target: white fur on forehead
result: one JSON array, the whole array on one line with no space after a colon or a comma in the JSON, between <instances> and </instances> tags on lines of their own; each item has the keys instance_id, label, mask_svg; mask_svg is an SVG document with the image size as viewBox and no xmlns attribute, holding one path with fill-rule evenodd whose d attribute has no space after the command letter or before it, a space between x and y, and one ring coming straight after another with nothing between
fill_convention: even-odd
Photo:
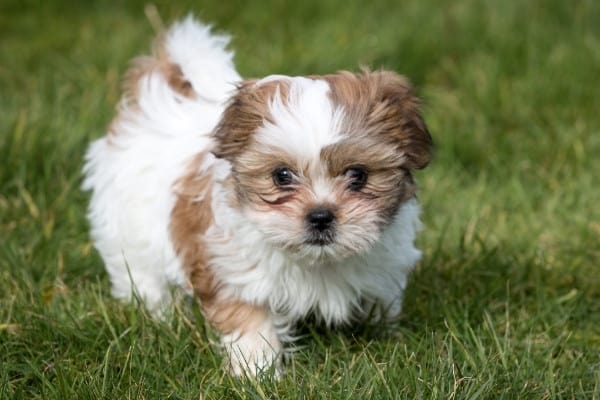
<instances>
[{"instance_id":1,"label":"white fur on forehead","mask_svg":"<svg viewBox=\"0 0 600 400\"><path fill-rule=\"evenodd\" d=\"M289 77L277 75L265 78L257 83L258 86L265 83L275 81L285 81L288 86L286 99L278 88L269 104L269 112L272 122L265 120L264 125L257 131L256 140L260 143L272 147L281 149L298 157L300 161L318 160L322 148L336 142L341 139L340 129L343 118L343 110L333 105L329 96L330 88L326 81L301 77Z\"/></svg>"}]
</instances>

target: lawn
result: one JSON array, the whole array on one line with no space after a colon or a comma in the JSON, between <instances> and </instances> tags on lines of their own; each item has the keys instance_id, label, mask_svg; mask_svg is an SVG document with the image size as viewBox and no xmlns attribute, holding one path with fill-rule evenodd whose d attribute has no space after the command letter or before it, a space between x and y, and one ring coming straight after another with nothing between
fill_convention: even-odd
<instances>
[{"instance_id":1,"label":"lawn","mask_svg":"<svg viewBox=\"0 0 600 400\"><path fill-rule=\"evenodd\" d=\"M299 398L304 399L509 399L600 399L600 5L596 0L452 1L421 0L353 2L347 0L265 1L162 1L149 6L141 1L1 1L0 12L0 398L13 399L143 399ZM418 174L425 229L418 241L425 255L410 281L402 320L385 330L371 325L336 332L313 324L303 327L298 349L281 381L248 382L228 377L221 368L222 358L211 344L215 338L192 301L181 305L169 323L156 323L138 308L113 301L101 260L91 245L85 214L88 194L80 192L82 157L87 144L106 130L119 96L121 76L130 58L148 50L155 28L192 12L232 35L239 71L249 78L273 73L312 74L367 66L392 69L409 76L424 99L425 115L437 147L433 164Z\"/></svg>"}]
</instances>

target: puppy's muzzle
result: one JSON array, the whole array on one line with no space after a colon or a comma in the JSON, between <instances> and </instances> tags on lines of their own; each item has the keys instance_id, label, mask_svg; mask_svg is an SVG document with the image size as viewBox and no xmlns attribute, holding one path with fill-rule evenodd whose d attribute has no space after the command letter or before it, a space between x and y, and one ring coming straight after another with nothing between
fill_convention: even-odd
<instances>
[{"instance_id":1,"label":"puppy's muzzle","mask_svg":"<svg viewBox=\"0 0 600 400\"><path fill-rule=\"evenodd\" d=\"M335 232L336 218L335 214L331 209L324 207L318 207L308 212L306 216L306 221L308 237L306 241L310 244L324 246L332 243L335 237Z\"/></svg>"}]
</instances>

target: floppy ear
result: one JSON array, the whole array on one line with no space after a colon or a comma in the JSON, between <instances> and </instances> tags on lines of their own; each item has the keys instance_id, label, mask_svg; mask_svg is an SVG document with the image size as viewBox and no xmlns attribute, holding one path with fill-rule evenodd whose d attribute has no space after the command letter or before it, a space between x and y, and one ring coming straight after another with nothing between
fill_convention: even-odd
<instances>
[{"instance_id":1,"label":"floppy ear","mask_svg":"<svg viewBox=\"0 0 600 400\"><path fill-rule=\"evenodd\" d=\"M225 109L218 124L213 133L217 145L213 151L216 157L227 159L231 161L246 149L257 129L267 121L273 122L269 109L270 100L278 93L285 98L288 90L287 82L276 80L257 84L258 80L247 80L239 85L236 92Z\"/></svg>"},{"instance_id":2,"label":"floppy ear","mask_svg":"<svg viewBox=\"0 0 600 400\"><path fill-rule=\"evenodd\" d=\"M241 152L248 142L253 132L263 121L261 113L261 109L265 109L266 105L257 98L253 88L255 81L246 81L238 85L235 95L232 97L222 115L220 120L213 133L216 143L213 153L218 157L230 160Z\"/></svg>"},{"instance_id":3,"label":"floppy ear","mask_svg":"<svg viewBox=\"0 0 600 400\"><path fill-rule=\"evenodd\" d=\"M374 92L367 118L367 124L370 130L385 135L394 142L405 155L407 160L405 166L409 169L422 169L430 162L432 155L433 141L420 112L420 100L416 96L409 81L396 73L388 71L365 73Z\"/></svg>"}]
</instances>

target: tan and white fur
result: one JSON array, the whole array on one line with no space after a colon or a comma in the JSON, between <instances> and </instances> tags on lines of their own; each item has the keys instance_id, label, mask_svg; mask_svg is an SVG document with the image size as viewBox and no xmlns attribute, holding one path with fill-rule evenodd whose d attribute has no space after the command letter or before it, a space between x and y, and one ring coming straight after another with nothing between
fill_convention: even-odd
<instances>
[{"instance_id":1,"label":"tan and white fur","mask_svg":"<svg viewBox=\"0 0 600 400\"><path fill-rule=\"evenodd\" d=\"M105 263L115 296L128 301L136 294L157 316L168 312L174 287L196 295L208 322L220 333L231 373L254 375L272 366L279 371L283 344L291 337L294 324L311 314L332 326L361 320L375 308L383 320L398 316L408 275L422 255L413 243L420 224L412 170L426 167L431 155L431 138L420 115L419 102L407 80L392 72L340 73L322 76L292 77L275 75L258 80L242 80L233 65L227 37L212 34L209 28L190 17L174 25L158 40L153 56L136 59L126 77L124 96L107 135L91 144L86 156L84 188L92 191L89 213L93 240Z\"/></svg>"}]
</instances>

